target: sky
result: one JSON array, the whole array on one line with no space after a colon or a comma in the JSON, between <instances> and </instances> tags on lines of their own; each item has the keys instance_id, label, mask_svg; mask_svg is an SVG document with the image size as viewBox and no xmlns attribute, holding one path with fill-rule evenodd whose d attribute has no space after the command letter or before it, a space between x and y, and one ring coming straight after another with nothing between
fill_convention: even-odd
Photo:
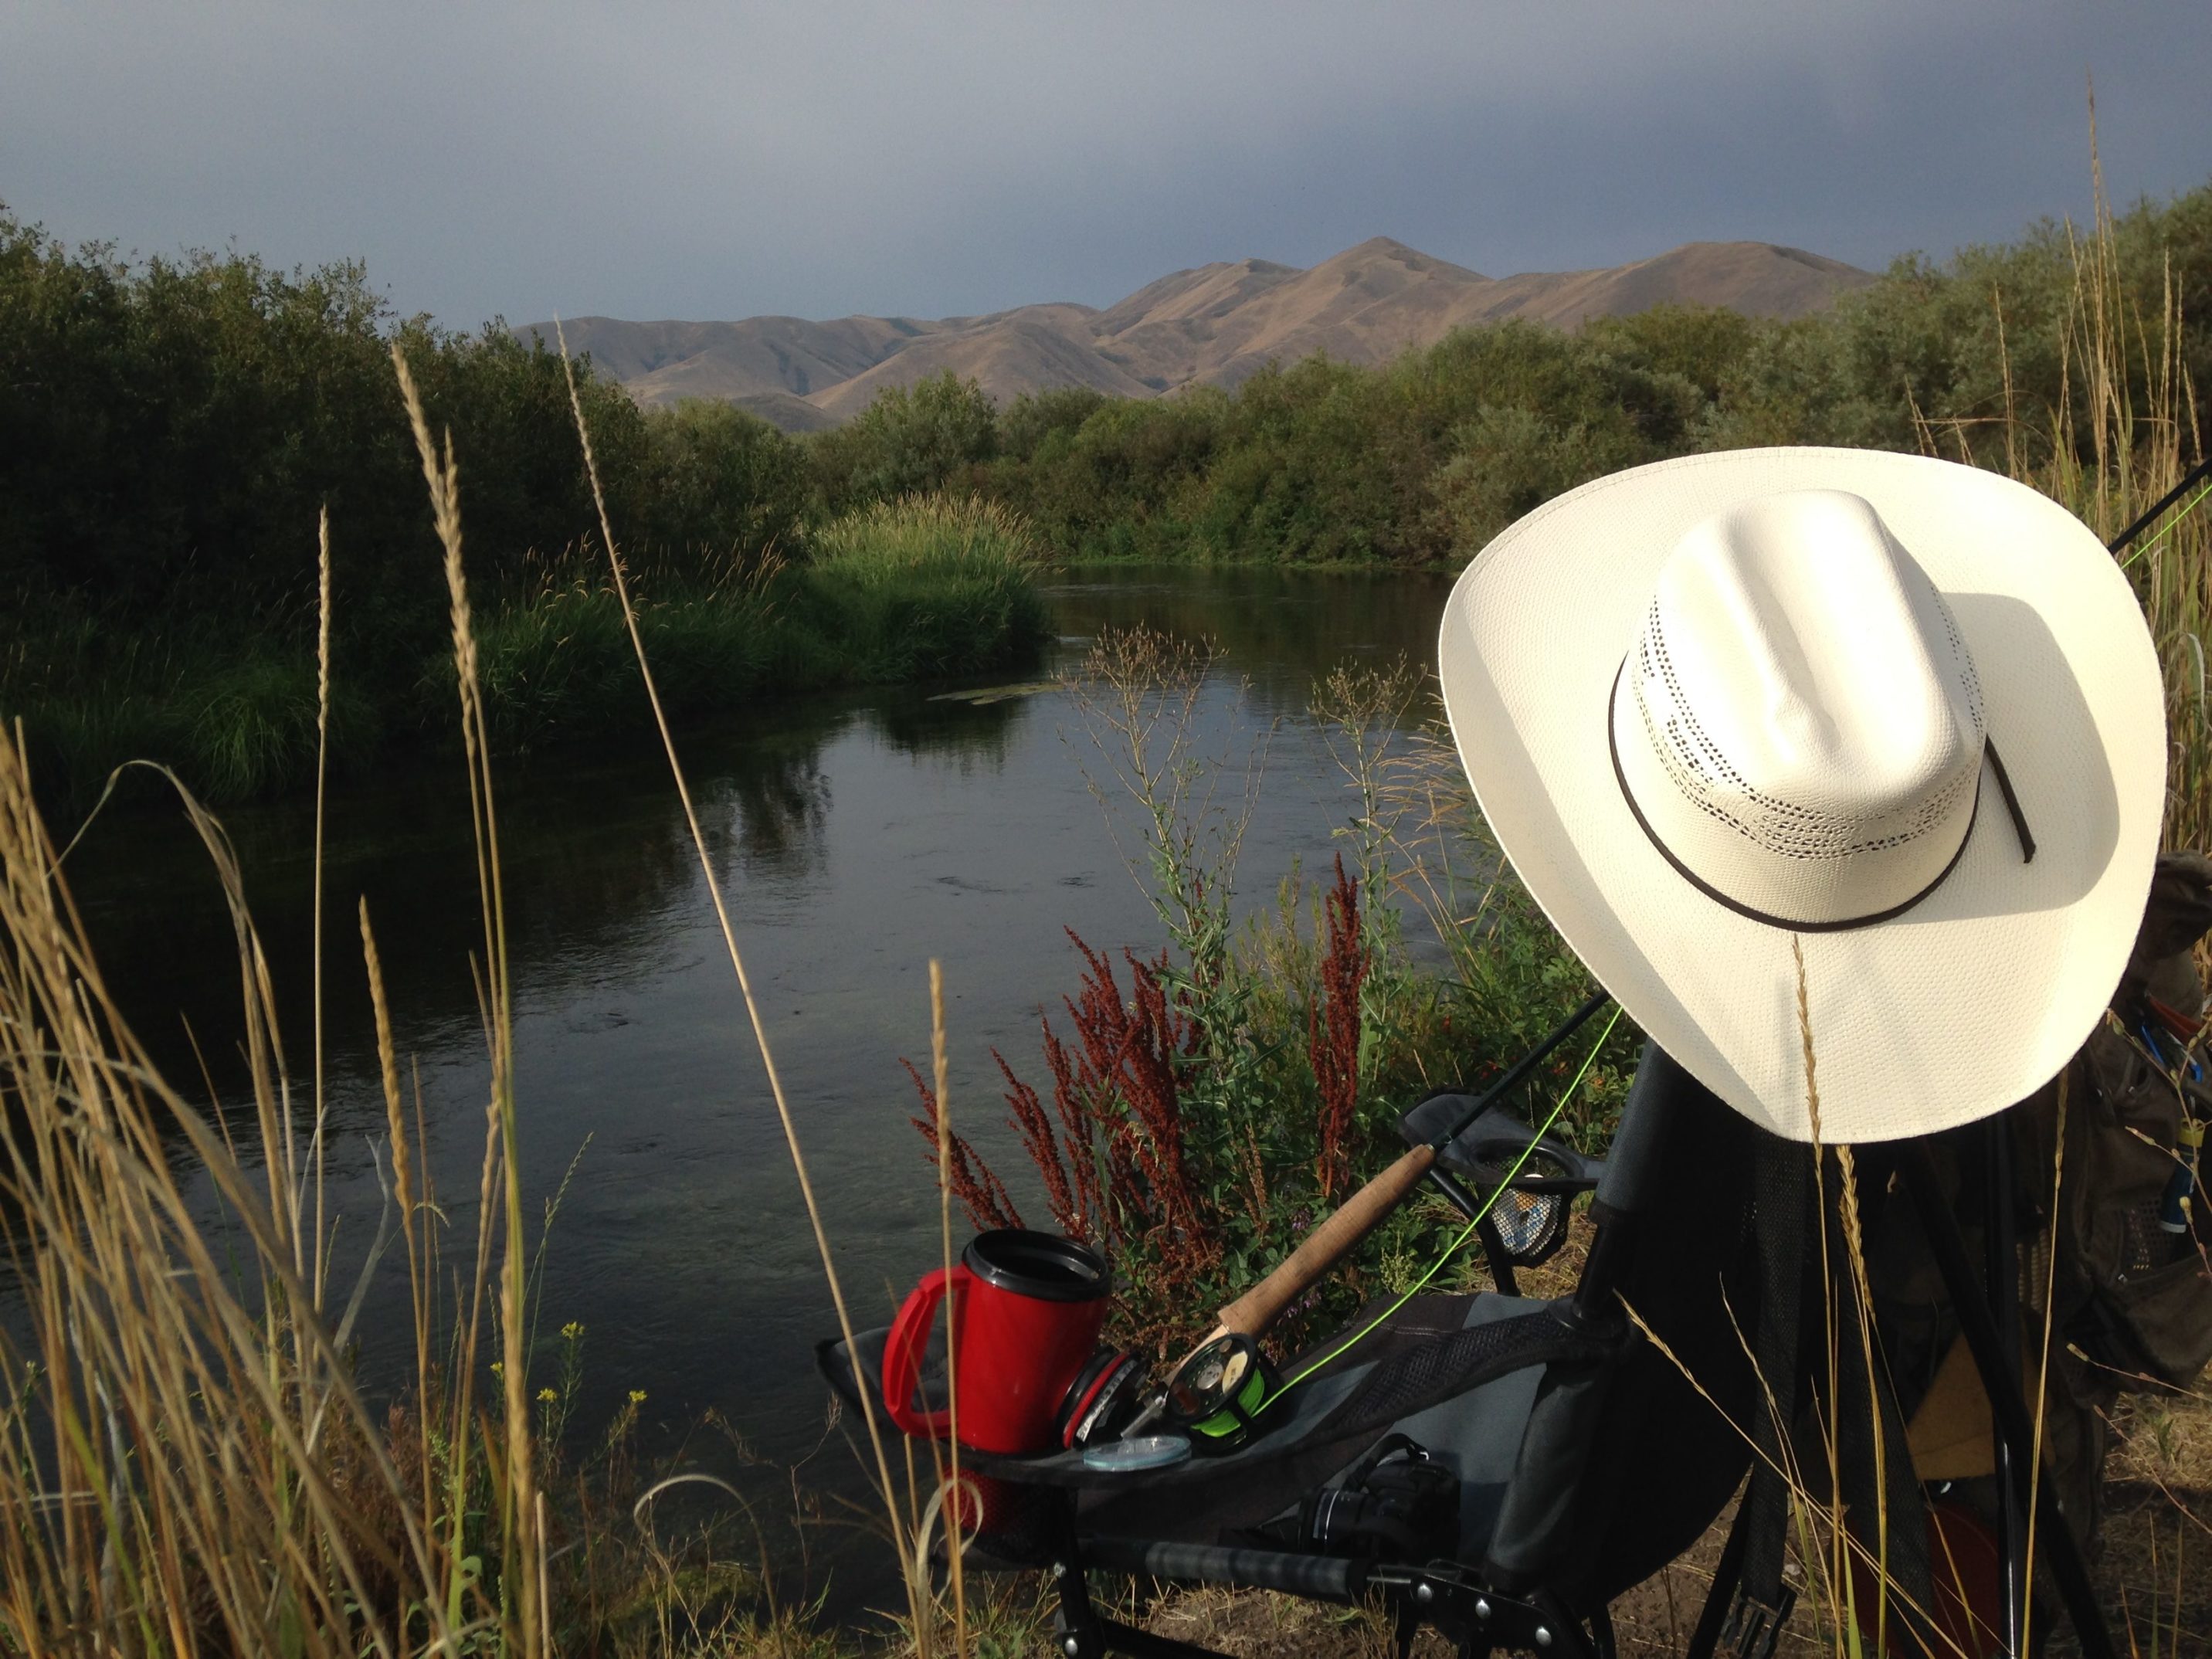
<instances>
[{"instance_id":1,"label":"sky","mask_svg":"<svg viewBox=\"0 0 2212 1659\"><path fill-rule=\"evenodd\" d=\"M1305 266L1376 234L1494 276L1620 264L1698 239L1773 240L1877 269L1901 252L2012 238L2039 216L2085 216L2092 201L2087 89L2094 75L2102 168L2115 200L2163 197L2212 181L2212 6L2201 0L1686 0L1109 3L106 3L0 0L0 204L65 240L104 240L142 256L234 246L286 267L358 258L397 309L468 328L489 318L964 315L1056 299L1103 305L1175 269L1251 257Z\"/></svg>"}]
</instances>

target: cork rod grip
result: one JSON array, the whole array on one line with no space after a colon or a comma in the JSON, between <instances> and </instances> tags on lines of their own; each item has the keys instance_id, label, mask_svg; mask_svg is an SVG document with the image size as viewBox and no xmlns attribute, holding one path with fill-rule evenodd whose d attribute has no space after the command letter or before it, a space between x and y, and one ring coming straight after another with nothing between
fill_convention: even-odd
<instances>
[{"instance_id":1,"label":"cork rod grip","mask_svg":"<svg viewBox=\"0 0 2212 1659\"><path fill-rule=\"evenodd\" d=\"M1423 1145L1410 1151L1345 1202L1261 1282L1220 1310L1216 1334L1231 1333L1257 1339L1290 1306L1381 1223L1423 1177L1435 1159L1431 1147Z\"/></svg>"}]
</instances>

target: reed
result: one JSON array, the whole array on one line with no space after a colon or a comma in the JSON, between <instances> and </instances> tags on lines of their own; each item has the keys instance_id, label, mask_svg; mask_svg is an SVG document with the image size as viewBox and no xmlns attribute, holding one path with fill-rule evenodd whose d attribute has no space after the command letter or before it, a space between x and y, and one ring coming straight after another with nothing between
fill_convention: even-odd
<instances>
[{"instance_id":1,"label":"reed","mask_svg":"<svg viewBox=\"0 0 2212 1659\"><path fill-rule=\"evenodd\" d=\"M2172 490L2204 452L2204 434L2197 429L2196 390L2184 357L2184 323L2170 259L2158 303L2148 308L2132 295L2123 276L2121 246L2097 154L2094 100L2089 115L2094 201L2092 222L2083 233L2067 234L2073 273L2059 337L2063 393L2045 416L2048 430L2036 430L2008 402L2001 425L2008 471L2067 507L2109 541ZM2163 670L2170 748L2164 844L2177 849L2212 846L2212 695L2209 695L2205 645L2212 626L2212 480L2161 514L2119 558L2141 601ZM1923 447L1939 452L1943 434L1923 427ZM1949 436L1964 453L1967 439L1955 429ZM1996 295L2002 353L2002 295Z\"/></svg>"},{"instance_id":2,"label":"reed","mask_svg":"<svg viewBox=\"0 0 2212 1659\"><path fill-rule=\"evenodd\" d=\"M179 785L179 796L215 867L235 927L252 1112L265 1154L258 1179L221 1127L161 1079L106 991L34 803L20 732L0 747L0 1225L27 1314L22 1334L0 1340L0 1623L27 1651L393 1653L454 1644L496 1616L476 1606L457 1612L431 1593L443 1565L439 1542L401 1498L407 1485L354 1386L345 1353L360 1302L331 1306L315 1280L314 1198L301 1169L288 1071L265 960L222 827ZM245 1251L222 1253L178 1178L180 1161L203 1171ZM388 1210L368 1255L371 1267L390 1236ZM187 1160L164 1141L182 1135Z\"/></svg>"},{"instance_id":3,"label":"reed","mask_svg":"<svg viewBox=\"0 0 2212 1659\"><path fill-rule=\"evenodd\" d=\"M544 1632L542 1511L535 1484L524 1334L527 1320L526 1260L514 1079L512 991L489 726L477 672L477 649L464 563L458 467L449 432L441 447L434 441L405 356L395 344L392 358L430 498L434 523L443 552L484 937L483 955L477 965L479 996L491 1064L487 1146L479 1210L477 1265L469 1339L473 1346L493 1235L487 1222L495 1182L503 1200L499 1236L503 1248L497 1306L504 1398L505 1466L495 1473L501 1504L502 1594L515 1614L517 1640L526 1656L538 1653Z\"/></svg>"},{"instance_id":4,"label":"reed","mask_svg":"<svg viewBox=\"0 0 2212 1659\"><path fill-rule=\"evenodd\" d=\"M855 1329L807 1162L762 1012L730 916L665 708L661 703L599 480L592 436L560 324L556 320L578 435L608 558L610 583L622 606L642 682L684 812L799 1185L824 1278L848 1352L857 1352ZM884 1513L908 1601L908 1631L920 1659L933 1659L938 1626L936 1601L929 1576L928 1534L932 1518L948 1509L957 1516L958 1504L946 1505L947 1486L940 1478L927 1505L920 1504L910 1443L908 1449L905 1511L902 1510L875 1405L861 1390L862 1413ZM956 1601L955 1650L964 1655L966 1644L964 1599ZM941 1010L935 1022L938 1054L942 1054Z\"/></svg>"}]
</instances>

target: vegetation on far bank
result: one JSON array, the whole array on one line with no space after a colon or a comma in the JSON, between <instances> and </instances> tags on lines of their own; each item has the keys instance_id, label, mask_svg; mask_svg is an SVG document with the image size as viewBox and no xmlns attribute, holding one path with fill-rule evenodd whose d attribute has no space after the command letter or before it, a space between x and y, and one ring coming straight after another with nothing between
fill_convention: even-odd
<instances>
[{"instance_id":1,"label":"vegetation on far bank","mask_svg":"<svg viewBox=\"0 0 2212 1659\"><path fill-rule=\"evenodd\" d=\"M1464 330L1376 368L1316 359L1266 368L1232 391L1196 386L1157 400L1111 400L1080 387L1025 396L997 410L977 387L946 376L884 393L853 422L804 441L820 497L835 503L888 489L945 487L981 491L1020 509L1060 556L1461 565L1510 521L1566 489L1617 469L1686 453L1768 444L1827 444L1928 451L2015 471L2045 468L2060 449L2093 463L2109 386L2100 386L2078 272L2094 241L2109 266L2108 320L2125 331L2124 398L2147 410L2167 355L2154 337L2169 312L2180 321L2170 362L2192 451L2212 394L2212 185L2084 228L2044 222L2009 245L1965 248L1941 264L1915 254L1829 309L1791 321L1753 319L1723 309L1669 307L1590 322L1573 334L1519 321Z\"/></svg>"},{"instance_id":2,"label":"vegetation on far bank","mask_svg":"<svg viewBox=\"0 0 2212 1659\"><path fill-rule=\"evenodd\" d=\"M1334 562L1450 567L1551 495L1622 466L1702 450L1803 441L1930 450L2021 472L2097 461L2107 426L2083 323L2075 231L2044 222L2011 245L1964 249L1941 264L1915 255L1828 311L1786 323L1672 306L1565 332L1518 322L1466 330L1373 369L1317 358L1155 400L1115 401L1077 387L1018 398L1004 409L951 374L884 392L844 426L800 440L717 403L641 411L611 380L586 373L580 388L614 520L629 527L639 583L688 708L726 705L775 690L1001 666L1036 643L1036 614L989 582L955 603L935 568L909 568L905 595L809 573L819 547L847 544L873 507L914 495L977 495L1003 509L1010 558L1028 541L1054 557ZM436 723L444 625L420 578L428 542L386 356L397 340L416 365L430 417L465 457L471 557L495 662L487 680L501 742L589 734L642 717L609 634L611 617L557 356L493 322L471 335L394 314L357 264L284 274L246 254L127 262L102 245L69 249L0 211L0 708L27 719L40 775L81 789L131 753L167 758L219 797L296 784L313 755L318 513L331 512L334 762L342 767ZM2212 356L2212 185L2109 221L2110 317L2123 330L2174 315L2178 337L2130 358L2121 392L2137 407L2163 397L2195 452ZM935 635L911 650L890 645L884 619L929 589Z\"/></svg>"},{"instance_id":3,"label":"vegetation on far bank","mask_svg":"<svg viewBox=\"0 0 2212 1659\"><path fill-rule=\"evenodd\" d=\"M104 247L64 248L0 213L0 712L24 720L42 793L82 799L123 759L159 758L218 799L296 786L312 773L317 711L318 517L330 514L332 764L342 769L449 723L451 670L422 481L391 375L391 346L406 349L432 422L467 459L464 482L495 740L508 747L643 725L647 712L611 593L558 356L494 325L466 336L392 314L356 264L286 275L245 255L126 263ZM1028 660L1043 641L1044 614L1029 586L1036 544L1019 516L999 504L894 496L818 509L803 452L781 434L732 408L704 404L649 415L588 372L579 380L612 512L636 533L629 550L647 632L678 708L690 713L799 689L987 672Z\"/></svg>"}]
</instances>

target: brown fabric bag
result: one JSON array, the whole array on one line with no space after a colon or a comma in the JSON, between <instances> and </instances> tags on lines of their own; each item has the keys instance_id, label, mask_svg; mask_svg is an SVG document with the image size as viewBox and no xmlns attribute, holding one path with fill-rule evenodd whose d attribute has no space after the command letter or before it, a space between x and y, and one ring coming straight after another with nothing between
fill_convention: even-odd
<instances>
[{"instance_id":1,"label":"brown fabric bag","mask_svg":"<svg viewBox=\"0 0 2212 1659\"><path fill-rule=\"evenodd\" d=\"M2044 1416L2044 1456L2060 1505L2086 1547L2096 1542L2112 1408L2120 1392L2187 1387L2212 1359L2212 1274L2207 1272L2212 1204L2199 1188L2190 1231L2175 1235L2159 1224L2185 1115L2212 1117L2212 1089L2168 1071L2185 1048L2152 1005L2160 1004L2187 1023L2200 1016L2205 994L2192 953L2212 924L2212 859L2191 854L2160 857L2136 945L2107 1016L2062 1073L2008 1115L2017 1138L2024 1389L2033 1401L2049 1301L2051 1375ZM1869 1235L1870 1265L1889 1304L1885 1337L1894 1365L1905 1371L1916 1466L1923 1479L1972 1479L1989 1469L1988 1404L1956 1339L1956 1327L1917 1227L1903 1218ZM1958 1182L1942 1146L1934 1149L1940 1178ZM2147 1022L2166 1063L2155 1060L2142 1033ZM1978 1245L1978 1218L1964 1224Z\"/></svg>"}]
</instances>

